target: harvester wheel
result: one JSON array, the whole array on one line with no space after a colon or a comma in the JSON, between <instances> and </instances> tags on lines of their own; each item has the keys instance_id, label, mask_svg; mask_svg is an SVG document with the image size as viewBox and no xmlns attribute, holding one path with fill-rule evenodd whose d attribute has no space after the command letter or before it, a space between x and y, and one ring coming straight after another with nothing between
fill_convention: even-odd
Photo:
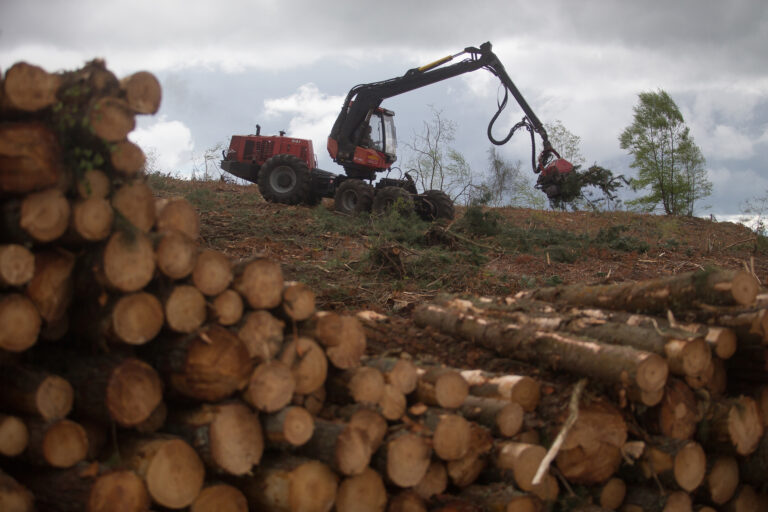
<instances>
[{"instance_id":1,"label":"harvester wheel","mask_svg":"<svg viewBox=\"0 0 768 512\"><path fill-rule=\"evenodd\" d=\"M394 207L401 206L403 211L413 211L413 200L410 194L404 188L393 186L387 186L378 190L374 198L372 208L374 213L383 213Z\"/></svg>"},{"instance_id":2,"label":"harvester wheel","mask_svg":"<svg viewBox=\"0 0 768 512\"><path fill-rule=\"evenodd\" d=\"M428 190L421 196L422 200L419 210L420 216L425 220L431 221L441 219L452 220L455 214L453 201L445 192L438 190Z\"/></svg>"},{"instance_id":3,"label":"harvester wheel","mask_svg":"<svg viewBox=\"0 0 768 512\"><path fill-rule=\"evenodd\" d=\"M259 171L258 182L259 190L266 201L287 204L296 204L306 202L310 196L311 192L310 188L311 184L308 167L304 161L294 155L281 154L272 157L266 161Z\"/></svg>"},{"instance_id":4,"label":"harvester wheel","mask_svg":"<svg viewBox=\"0 0 768 512\"><path fill-rule=\"evenodd\" d=\"M334 202L335 210L342 213L353 215L365 212L370 212L374 195L374 191L372 186L359 179L346 179L339 186L334 197Z\"/></svg>"}]
</instances>

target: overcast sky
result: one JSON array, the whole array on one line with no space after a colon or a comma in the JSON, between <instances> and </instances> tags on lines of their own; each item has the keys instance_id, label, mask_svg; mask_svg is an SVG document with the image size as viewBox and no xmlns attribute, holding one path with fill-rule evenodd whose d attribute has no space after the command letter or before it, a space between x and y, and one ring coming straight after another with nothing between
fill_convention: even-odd
<instances>
[{"instance_id":1,"label":"overcast sky","mask_svg":"<svg viewBox=\"0 0 768 512\"><path fill-rule=\"evenodd\" d=\"M154 72L163 84L164 100L159 114L141 119L133 138L156 155L160 169L184 175L208 148L228 141L230 135L252 133L257 122L266 134L285 129L292 136L313 139L321 168L342 172L328 157L324 142L344 97L352 85L400 76L408 69L488 41L535 112L544 124L558 120L582 141L581 150L588 164L595 162L619 174L632 175L627 156L619 147L618 136L630 123L639 92L663 89L674 98L705 157L714 192L697 215L738 215L745 200L768 192L768 3L763 0L530 1L500 0L469 2L452 0L326 1L308 0L185 0L4 0L0 6L0 69L22 59L53 71L76 68L94 57L102 57L119 77L142 69ZM383 106L395 110L401 149L431 116L431 106L458 125L454 147L466 156L476 173L484 172L489 144L484 131L497 106L497 79L483 70L386 101ZM501 151L509 160L529 161L528 136L521 133ZM509 126L523 116L517 105L509 105L505 120ZM505 133L500 120L496 135Z\"/></svg>"}]
</instances>

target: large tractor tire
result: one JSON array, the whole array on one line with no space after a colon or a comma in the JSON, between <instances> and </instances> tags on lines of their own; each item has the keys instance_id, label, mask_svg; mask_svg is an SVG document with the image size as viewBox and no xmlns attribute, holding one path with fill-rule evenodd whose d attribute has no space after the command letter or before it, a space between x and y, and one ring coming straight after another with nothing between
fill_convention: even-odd
<instances>
[{"instance_id":1,"label":"large tractor tire","mask_svg":"<svg viewBox=\"0 0 768 512\"><path fill-rule=\"evenodd\" d=\"M421 197L421 203L418 209L421 217L425 220L431 221L440 219L451 220L455 217L454 205L452 200L445 192L438 190L427 190Z\"/></svg>"},{"instance_id":2,"label":"large tractor tire","mask_svg":"<svg viewBox=\"0 0 768 512\"><path fill-rule=\"evenodd\" d=\"M359 179L346 179L341 183L336 192L334 198L334 205L336 211L350 215L354 215L365 212L370 212L373 201L374 194L374 190L372 186Z\"/></svg>"},{"instance_id":3,"label":"large tractor tire","mask_svg":"<svg viewBox=\"0 0 768 512\"><path fill-rule=\"evenodd\" d=\"M306 202L311 194L311 182L308 168L305 162L293 155L282 154L273 156L264 163L259 171L258 182L259 190L266 201L287 204L297 204Z\"/></svg>"},{"instance_id":4,"label":"large tractor tire","mask_svg":"<svg viewBox=\"0 0 768 512\"><path fill-rule=\"evenodd\" d=\"M384 213L394 207L401 206L403 211L412 212L414 208L413 201L410 193L401 187L391 186L387 186L378 190L374 198L372 208L373 212L379 214Z\"/></svg>"}]
</instances>

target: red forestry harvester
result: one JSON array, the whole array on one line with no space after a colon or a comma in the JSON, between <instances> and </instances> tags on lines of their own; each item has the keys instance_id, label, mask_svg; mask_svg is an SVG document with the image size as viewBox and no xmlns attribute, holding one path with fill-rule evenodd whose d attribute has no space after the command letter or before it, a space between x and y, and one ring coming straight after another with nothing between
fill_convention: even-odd
<instances>
[{"instance_id":1,"label":"red forestry harvester","mask_svg":"<svg viewBox=\"0 0 768 512\"><path fill-rule=\"evenodd\" d=\"M550 198L559 196L561 179L574 168L551 147L545 129L510 78L496 55L492 52L490 43L485 43L478 48L469 47L458 53L408 71L402 76L379 82L357 85L350 90L328 138L327 148L334 161L343 167L345 174L339 175L318 169L311 140L286 137L284 131L276 136L262 136L258 124L256 135L232 135L229 149L223 156L220 168L234 175L257 184L265 200L289 204L316 204L323 197L333 197L337 211L353 214L371 210L380 212L398 200L413 203L415 209L424 219L453 218L454 208L450 197L441 190L428 190L420 194L408 172L403 179L381 178L373 186L377 173L390 170L396 159L396 135L392 111L380 107L383 100L453 77L480 69L486 69L498 77L505 89L505 94L489 124L487 132L489 140L498 146L507 143L518 129L525 128L531 135L533 172L540 174L537 184ZM510 92L526 115L500 140L492 135L493 125L505 108ZM535 133L542 137L543 149L537 160L535 146ZM469 56L455 64L445 64L463 55Z\"/></svg>"}]
</instances>

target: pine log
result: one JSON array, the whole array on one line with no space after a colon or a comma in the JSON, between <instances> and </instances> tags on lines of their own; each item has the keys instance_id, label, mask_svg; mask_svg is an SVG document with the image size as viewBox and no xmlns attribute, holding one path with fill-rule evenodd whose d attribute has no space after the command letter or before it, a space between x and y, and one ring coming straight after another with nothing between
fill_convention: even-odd
<instances>
[{"instance_id":1,"label":"pine log","mask_svg":"<svg viewBox=\"0 0 768 512\"><path fill-rule=\"evenodd\" d=\"M297 322L306 320L312 316L315 312L315 292L304 283L293 281L285 282L282 297L282 302L280 306L281 313L286 317ZM323 340L318 338L322 344ZM362 325L360 329L362 332Z\"/></svg>"},{"instance_id":2,"label":"pine log","mask_svg":"<svg viewBox=\"0 0 768 512\"><path fill-rule=\"evenodd\" d=\"M26 423L29 434L29 440L27 449L23 455L24 460L37 465L46 465L58 468L68 468L73 466L84 459L88 453L89 443L86 431L79 423L66 419L55 420L48 422L38 418L26 418Z\"/></svg>"},{"instance_id":3,"label":"pine log","mask_svg":"<svg viewBox=\"0 0 768 512\"><path fill-rule=\"evenodd\" d=\"M299 406L288 406L272 414L265 416L263 422L265 435L268 441L272 444L278 445L299 446L303 445L311 439L314 429L315 421L311 414L304 408Z\"/></svg>"},{"instance_id":4,"label":"pine log","mask_svg":"<svg viewBox=\"0 0 768 512\"><path fill-rule=\"evenodd\" d=\"M582 306L603 307L628 311L664 314L668 310L681 310L690 309L694 302L719 305L750 305L754 303L759 289L759 283L753 275L743 270L712 269L703 271L683 273L639 282L628 282L603 285L575 285L536 289L519 293L518 297Z\"/></svg>"},{"instance_id":5,"label":"pine log","mask_svg":"<svg viewBox=\"0 0 768 512\"><path fill-rule=\"evenodd\" d=\"M118 173L128 177L133 177L138 175L143 171L146 161L146 156L139 146L128 140L123 140L110 145L111 150L110 155L110 162L114 170Z\"/></svg>"},{"instance_id":6,"label":"pine log","mask_svg":"<svg viewBox=\"0 0 768 512\"><path fill-rule=\"evenodd\" d=\"M361 474L346 477L339 486L336 498L335 505L337 512L384 512L387 502L387 492L381 477L377 472L370 468L366 468Z\"/></svg>"},{"instance_id":7,"label":"pine log","mask_svg":"<svg viewBox=\"0 0 768 512\"><path fill-rule=\"evenodd\" d=\"M717 505L723 505L733 497L740 482L738 461L734 457L726 456L718 456L711 464L706 475L706 485L710 500Z\"/></svg>"},{"instance_id":8,"label":"pine log","mask_svg":"<svg viewBox=\"0 0 768 512\"><path fill-rule=\"evenodd\" d=\"M23 62L17 62L6 71L3 83L2 102L0 106L4 109L34 112L50 107L57 101L57 93L61 84L61 76L47 72L41 67Z\"/></svg>"},{"instance_id":9,"label":"pine log","mask_svg":"<svg viewBox=\"0 0 768 512\"><path fill-rule=\"evenodd\" d=\"M446 471L452 483L456 486L462 488L466 487L475 482L486 467L493 447L493 439L488 429L470 422L469 447L464 457L446 462Z\"/></svg>"},{"instance_id":10,"label":"pine log","mask_svg":"<svg viewBox=\"0 0 768 512\"><path fill-rule=\"evenodd\" d=\"M245 404L234 402L214 405L204 405L200 408L184 411L174 411L166 422L165 431L178 435L194 447L207 466L215 470L234 475L243 475L249 473L254 465L258 464L263 454L264 442L261 425L257 416Z\"/></svg>"},{"instance_id":11,"label":"pine log","mask_svg":"<svg viewBox=\"0 0 768 512\"><path fill-rule=\"evenodd\" d=\"M706 455L700 444L694 441L676 441L662 438L654 441L652 445L647 446L643 456L641 468L649 478L654 475L667 485L676 486L688 492L692 492L702 484L706 475L707 467Z\"/></svg>"},{"instance_id":12,"label":"pine log","mask_svg":"<svg viewBox=\"0 0 768 512\"><path fill-rule=\"evenodd\" d=\"M327 373L327 360L324 352L321 347L310 338L302 337L296 337L285 344L280 355L280 360L290 368L296 385L295 392L301 394L309 394L324 385Z\"/></svg>"},{"instance_id":13,"label":"pine log","mask_svg":"<svg viewBox=\"0 0 768 512\"><path fill-rule=\"evenodd\" d=\"M110 237L104 248L101 261L103 278L106 285L115 290L127 293L141 290L149 283L155 272L155 258L154 249L150 240L145 234L139 232L115 231Z\"/></svg>"},{"instance_id":14,"label":"pine log","mask_svg":"<svg viewBox=\"0 0 768 512\"><path fill-rule=\"evenodd\" d=\"M234 278L233 287L245 298L247 303L254 309L270 309L278 306L282 299L282 293L284 281L281 267L279 263L265 258L258 258L240 263L233 268Z\"/></svg>"},{"instance_id":15,"label":"pine log","mask_svg":"<svg viewBox=\"0 0 768 512\"><path fill-rule=\"evenodd\" d=\"M37 368L15 364L0 365L0 408L30 415L38 416L47 421L56 420L66 417L72 409L74 396L73 388L68 381L61 377Z\"/></svg>"},{"instance_id":16,"label":"pine log","mask_svg":"<svg viewBox=\"0 0 768 512\"><path fill-rule=\"evenodd\" d=\"M375 368L382 372L385 382L394 386L406 395L412 393L416 388L418 381L418 370L415 364L409 360L401 357L383 357L382 356L365 359L363 363L367 366Z\"/></svg>"},{"instance_id":17,"label":"pine log","mask_svg":"<svg viewBox=\"0 0 768 512\"><path fill-rule=\"evenodd\" d=\"M311 439L296 450L297 452L307 457L319 460L339 473L348 476L361 474L368 466L372 456L371 445L367 433L346 423L316 419Z\"/></svg>"},{"instance_id":18,"label":"pine log","mask_svg":"<svg viewBox=\"0 0 768 512\"><path fill-rule=\"evenodd\" d=\"M707 446L717 446L740 455L748 455L756 449L764 432L756 402L752 398L745 396L734 398L728 398L712 401L704 419L709 426L703 441Z\"/></svg>"},{"instance_id":19,"label":"pine log","mask_svg":"<svg viewBox=\"0 0 768 512\"><path fill-rule=\"evenodd\" d=\"M501 399L472 396L468 396L458 411L469 420L476 422L492 430L496 436L507 437L513 437L520 431L523 425L525 412L520 404Z\"/></svg>"},{"instance_id":20,"label":"pine log","mask_svg":"<svg viewBox=\"0 0 768 512\"><path fill-rule=\"evenodd\" d=\"M460 375L469 383L469 391L473 396L501 399L518 404L527 412L535 411L540 399L540 384L534 379L528 376L518 375L501 375L493 374L479 370L463 370Z\"/></svg>"},{"instance_id":21,"label":"pine log","mask_svg":"<svg viewBox=\"0 0 768 512\"><path fill-rule=\"evenodd\" d=\"M136 472L144 482L153 502L161 506L176 509L184 508L192 504L199 494L203 486L205 471L203 463L192 447L183 440L170 436L155 435L127 440L120 444L123 466Z\"/></svg>"},{"instance_id":22,"label":"pine log","mask_svg":"<svg viewBox=\"0 0 768 512\"><path fill-rule=\"evenodd\" d=\"M151 358L172 389L183 396L204 401L216 401L221 400L244 388L247 384L253 370L253 366L246 349L238 337L221 326L211 325L193 335L181 335L169 338L158 344L147 344L150 351L147 356Z\"/></svg>"},{"instance_id":23,"label":"pine log","mask_svg":"<svg viewBox=\"0 0 768 512\"><path fill-rule=\"evenodd\" d=\"M5 473L0 468L0 509L9 512L33 512L36 510L34 504L34 496L27 488L20 484L13 478Z\"/></svg>"},{"instance_id":24,"label":"pine log","mask_svg":"<svg viewBox=\"0 0 768 512\"><path fill-rule=\"evenodd\" d=\"M392 497L389 502L387 508L387 512L427 512L427 508L423 499L416 493L412 490L403 490Z\"/></svg>"},{"instance_id":25,"label":"pine log","mask_svg":"<svg viewBox=\"0 0 768 512\"><path fill-rule=\"evenodd\" d=\"M194 286L181 284L172 287L168 293L164 295L164 304L165 324L171 330L178 333L192 333L202 326L206 319L207 313L205 298Z\"/></svg>"},{"instance_id":26,"label":"pine log","mask_svg":"<svg viewBox=\"0 0 768 512\"><path fill-rule=\"evenodd\" d=\"M383 445L374 458L374 466L393 484L404 488L416 485L421 481L430 465L432 452L430 444L426 438L417 434L405 431L400 431L389 435Z\"/></svg>"},{"instance_id":27,"label":"pine log","mask_svg":"<svg viewBox=\"0 0 768 512\"><path fill-rule=\"evenodd\" d=\"M16 293L0 295L0 325L4 325L4 329L0 330L0 349L11 352L20 352L26 350L36 343L39 335L42 321L34 303L26 297Z\"/></svg>"},{"instance_id":28,"label":"pine log","mask_svg":"<svg viewBox=\"0 0 768 512\"><path fill-rule=\"evenodd\" d=\"M215 296L224 292L228 287L232 281L233 277L231 262L227 256L221 252L210 249L204 249L198 254L192 274L192 280L194 285L206 296Z\"/></svg>"},{"instance_id":29,"label":"pine log","mask_svg":"<svg viewBox=\"0 0 768 512\"><path fill-rule=\"evenodd\" d=\"M246 497L240 490L233 486L219 483L207 486L200 493L190 507L190 512L249 512L248 503Z\"/></svg>"},{"instance_id":30,"label":"pine log","mask_svg":"<svg viewBox=\"0 0 768 512\"><path fill-rule=\"evenodd\" d=\"M136 180L124 184L115 190L112 196L111 203L116 212L136 229L147 234L155 224L156 217L154 196L151 188L143 180Z\"/></svg>"},{"instance_id":31,"label":"pine log","mask_svg":"<svg viewBox=\"0 0 768 512\"><path fill-rule=\"evenodd\" d=\"M330 512L337 496L338 478L329 467L318 461L292 456L278 456L264 460L256 469L253 477L238 481L239 486L246 496L252 509L285 512Z\"/></svg>"},{"instance_id":32,"label":"pine log","mask_svg":"<svg viewBox=\"0 0 768 512\"><path fill-rule=\"evenodd\" d=\"M7 457L14 457L20 454L26 449L29 439L29 433L25 423L20 417L0 413L0 455Z\"/></svg>"},{"instance_id":33,"label":"pine log","mask_svg":"<svg viewBox=\"0 0 768 512\"><path fill-rule=\"evenodd\" d=\"M277 356L283 346L284 336L285 322L275 317L267 311L263 310L249 312L245 315L238 331L238 337L242 340L246 347L251 358L261 361L268 361Z\"/></svg>"},{"instance_id":34,"label":"pine log","mask_svg":"<svg viewBox=\"0 0 768 512\"><path fill-rule=\"evenodd\" d=\"M107 309L108 315L105 321L105 328L102 332L106 338L131 345L142 345L155 338L159 333L165 321L163 306L156 296L146 292L137 292L120 296L111 308Z\"/></svg>"},{"instance_id":35,"label":"pine log","mask_svg":"<svg viewBox=\"0 0 768 512\"><path fill-rule=\"evenodd\" d=\"M106 142L118 142L126 139L128 135L135 127L135 120L134 115L124 100L117 98L107 96L96 99L89 108L88 113L88 121L94 134Z\"/></svg>"},{"instance_id":36,"label":"pine log","mask_svg":"<svg viewBox=\"0 0 768 512\"><path fill-rule=\"evenodd\" d=\"M685 383L677 379L670 379L665 388L665 394L658 408L658 427L661 434L672 439L681 440L692 439L696 431L699 418L699 409L695 394Z\"/></svg>"},{"instance_id":37,"label":"pine log","mask_svg":"<svg viewBox=\"0 0 768 512\"><path fill-rule=\"evenodd\" d=\"M709 307L704 309L696 315L697 319L712 325L729 328L735 333L740 344L747 342L764 343L768 342L768 309L764 308L750 308L746 309L738 307Z\"/></svg>"},{"instance_id":38,"label":"pine log","mask_svg":"<svg viewBox=\"0 0 768 512\"><path fill-rule=\"evenodd\" d=\"M7 287L18 287L22 286L30 281L34 275L35 263L35 259L34 254L25 247L17 244L7 244L5 245L0 245L0 288Z\"/></svg>"},{"instance_id":39,"label":"pine log","mask_svg":"<svg viewBox=\"0 0 768 512\"><path fill-rule=\"evenodd\" d=\"M161 199L157 200L155 204L157 215L157 231L162 232L168 229L174 229L183 233L196 242L200 234L200 221L199 216L194 206L186 199L182 197L173 197L175 198Z\"/></svg>"},{"instance_id":40,"label":"pine log","mask_svg":"<svg viewBox=\"0 0 768 512\"><path fill-rule=\"evenodd\" d=\"M663 388L668 376L668 366L665 360L656 354L637 350L629 347L602 344L553 332L539 331L529 326L522 326L501 323L433 305L416 308L413 319L420 325L431 325L446 333L474 340L502 355L509 355L517 359L542 362L550 367L627 386L636 385L642 390L653 392Z\"/></svg>"},{"instance_id":41,"label":"pine log","mask_svg":"<svg viewBox=\"0 0 768 512\"><path fill-rule=\"evenodd\" d=\"M422 499L427 500L436 495L442 494L447 489L448 483L448 476L444 462L432 460L423 478L412 488Z\"/></svg>"},{"instance_id":42,"label":"pine log","mask_svg":"<svg viewBox=\"0 0 768 512\"><path fill-rule=\"evenodd\" d=\"M56 186L65 181L65 171L62 163L60 147L56 136L50 128L40 123L10 123L0 125L0 194L26 194L36 191Z\"/></svg>"},{"instance_id":43,"label":"pine log","mask_svg":"<svg viewBox=\"0 0 768 512\"><path fill-rule=\"evenodd\" d=\"M708 328L705 338L712 348L715 355L721 359L729 359L736 351L738 344L738 339L735 332L731 329L726 327L713 327Z\"/></svg>"},{"instance_id":44,"label":"pine log","mask_svg":"<svg viewBox=\"0 0 768 512\"><path fill-rule=\"evenodd\" d=\"M326 389L335 402L342 403L352 402L371 406L377 405L383 396L385 388L384 376L381 371L373 367L364 366L332 374L326 384Z\"/></svg>"},{"instance_id":45,"label":"pine log","mask_svg":"<svg viewBox=\"0 0 768 512\"><path fill-rule=\"evenodd\" d=\"M88 169L77 179L76 186L77 195L81 199L95 198L102 199L106 199L110 194L112 186L110 179L104 171L97 169Z\"/></svg>"},{"instance_id":46,"label":"pine log","mask_svg":"<svg viewBox=\"0 0 768 512\"><path fill-rule=\"evenodd\" d=\"M224 326L232 326L238 323L242 318L244 310L244 305L241 297L235 290L227 289L213 299L211 306L212 310L212 320Z\"/></svg>"},{"instance_id":47,"label":"pine log","mask_svg":"<svg viewBox=\"0 0 768 512\"><path fill-rule=\"evenodd\" d=\"M312 337L325 347L327 357L334 366L341 369L347 369L354 368L360 365L360 360L365 352L366 346L365 332L361 323L356 317L327 311L319 311L302 324L301 331Z\"/></svg>"},{"instance_id":48,"label":"pine log","mask_svg":"<svg viewBox=\"0 0 768 512\"><path fill-rule=\"evenodd\" d=\"M244 400L259 411L269 413L281 410L290 402L295 390L295 381L294 376L289 366L277 360L262 363L256 367L250 376L247 386L243 394Z\"/></svg>"},{"instance_id":49,"label":"pine log","mask_svg":"<svg viewBox=\"0 0 768 512\"><path fill-rule=\"evenodd\" d=\"M160 105L162 94L162 90L159 82L155 76L151 73L146 71L138 71L120 80L120 86L124 93L127 102L130 109L138 114L156 114Z\"/></svg>"},{"instance_id":50,"label":"pine log","mask_svg":"<svg viewBox=\"0 0 768 512\"><path fill-rule=\"evenodd\" d=\"M407 400L404 394L397 388L390 384L385 384L383 390L382 394L378 402L378 410L387 420L394 421L400 420L405 415L407 404Z\"/></svg>"},{"instance_id":51,"label":"pine log","mask_svg":"<svg viewBox=\"0 0 768 512\"><path fill-rule=\"evenodd\" d=\"M350 427L358 429L366 433L371 447L371 453L375 453L381 445L387 433L388 427L387 422L382 415L377 412L363 406L343 407L340 412L334 414L347 423Z\"/></svg>"},{"instance_id":52,"label":"pine log","mask_svg":"<svg viewBox=\"0 0 768 512\"><path fill-rule=\"evenodd\" d=\"M543 446L534 444L506 441L498 444L495 451L495 463L496 467L506 470L511 470L516 484L521 489L525 491L530 491L534 489L533 479L539 467L547 452Z\"/></svg>"},{"instance_id":53,"label":"pine log","mask_svg":"<svg viewBox=\"0 0 768 512\"><path fill-rule=\"evenodd\" d=\"M445 461L457 460L465 456L469 450L470 444L471 427L469 422L460 415L443 410L435 409L428 409L420 419L431 434L434 453L441 459Z\"/></svg>"},{"instance_id":54,"label":"pine log","mask_svg":"<svg viewBox=\"0 0 768 512\"><path fill-rule=\"evenodd\" d=\"M43 320L48 323L53 323L65 316L73 295L73 272L76 260L75 255L67 251L59 249L52 249L37 252L35 256L35 271L32 280L27 284L26 293L35 305Z\"/></svg>"},{"instance_id":55,"label":"pine log","mask_svg":"<svg viewBox=\"0 0 768 512\"><path fill-rule=\"evenodd\" d=\"M111 205L105 198L90 197L88 198L79 200L73 204L72 210L70 230L72 238L89 242L101 241L107 238L110 234L112 229L114 217L114 212Z\"/></svg>"},{"instance_id":56,"label":"pine log","mask_svg":"<svg viewBox=\"0 0 768 512\"><path fill-rule=\"evenodd\" d=\"M430 368L418 370L419 378L416 391L416 398L426 404L440 407L448 409L454 409L461 406L469 393L469 385L462 375L458 371L448 368L435 366Z\"/></svg>"},{"instance_id":57,"label":"pine log","mask_svg":"<svg viewBox=\"0 0 768 512\"><path fill-rule=\"evenodd\" d=\"M6 235L16 240L23 241L31 240L35 242L44 243L53 241L63 236L69 225L71 213L71 207L61 190L54 188L29 193L19 201L8 201L4 206L4 221L7 227Z\"/></svg>"}]
</instances>

